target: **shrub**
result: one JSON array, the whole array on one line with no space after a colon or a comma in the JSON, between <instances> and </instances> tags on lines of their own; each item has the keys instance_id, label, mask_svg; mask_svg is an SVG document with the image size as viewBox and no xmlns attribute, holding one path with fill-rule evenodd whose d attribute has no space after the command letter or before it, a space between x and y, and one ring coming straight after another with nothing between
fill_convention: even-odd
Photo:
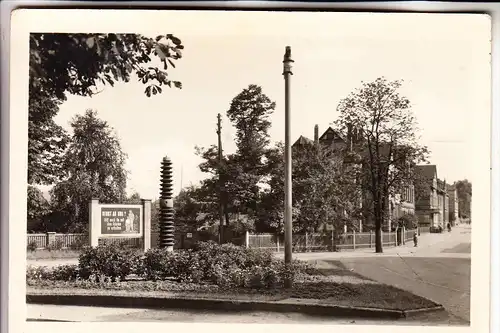
<instances>
[{"instance_id":1,"label":"shrub","mask_svg":"<svg viewBox=\"0 0 500 333\"><path fill-rule=\"evenodd\" d=\"M174 253L165 251L167 249L149 249L145 254L143 260L143 264L140 268L139 274L148 280L152 280L154 281L176 276L175 263L175 258Z\"/></svg>"},{"instance_id":2,"label":"shrub","mask_svg":"<svg viewBox=\"0 0 500 333\"><path fill-rule=\"evenodd\" d=\"M191 282L198 283L204 280L207 269L200 260L199 254L192 251L180 251L175 253L175 259L174 268L176 271L178 279L183 282Z\"/></svg>"},{"instance_id":3,"label":"shrub","mask_svg":"<svg viewBox=\"0 0 500 333\"><path fill-rule=\"evenodd\" d=\"M205 276L205 270L201 266L198 254L191 251L187 251L169 252L164 249L149 249L144 256L140 270L140 275L149 280L162 280L171 277L175 278L183 282L201 282Z\"/></svg>"},{"instance_id":4,"label":"shrub","mask_svg":"<svg viewBox=\"0 0 500 333\"><path fill-rule=\"evenodd\" d=\"M245 251L245 260L244 267L246 268L256 266L268 266L272 264L275 260L271 251L267 250L255 249L251 248L247 248Z\"/></svg>"},{"instance_id":5,"label":"shrub","mask_svg":"<svg viewBox=\"0 0 500 333\"><path fill-rule=\"evenodd\" d=\"M38 246L39 245L35 242L37 241L30 241L27 245L27 251L29 252L33 252L37 250Z\"/></svg>"},{"instance_id":6,"label":"shrub","mask_svg":"<svg viewBox=\"0 0 500 333\"><path fill-rule=\"evenodd\" d=\"M73 281L77 279L78 279L80 270L78 265L62 265L54 267L51 271L50 277L52 280Z\"/></svg>"},{"instance_id":7,"label":"shrub","mask_svg":"<svg viewBox=\"0 0 500 333\"><path fill-rule=\"evenodd\" d=\"M64 244L62 240L60 239L56 239L55 241L47 246L47 250L51 251L55 251L60 250L63 248Z\"/></svg>"},{"instance_id":8,"label":"shrub","mask_svg":"<svg viewBox=\"0 0 500 333\"><path fill-rule=\"evenodd\" d=\"M405 214L398 219L398 223L400 227L404 226L407 229L414 229L418 227L418 219L415 215L409 214Z\"/></svg>"},{"instance_id":9,"label":"shrub","mask_svg":"<svg viewBox=\"0 0 500 333\"><path fill-rule=\"evenodd\" d=\"M26 270L26 279L29 280L50 280L51 278L51 270L44 266L38 266L40 267L32 266L28 266Z\"/></svg>"},{"instance_id":10,"label":"shrub","mask_svg":"<svg viewBox=\"0 0 500 333\"><path fill-rule=\"evenodd\" d=\"M85 247L88 243L84 237L79 237L75 239L75 241L70 244L69 248L72 250L77 251L75 250L80 250Z\"/></svg>"},{"instance_id":11,"label":"shrub","mask_svg":"<svg viewBox=\"0 0 500 333\"><path fill-rule=\"evenodd\" d=\"M99 281L103 277L108 277L115 282L117 279L124 280L128 275L133 274L141 270L141 256L136 251L120 249L120 247L114 244L102 245L95 247L89 247L84 249L79 258L79 264L80 274L82 278L87 279L93 276Z\"/></svg>"}]
</instances>

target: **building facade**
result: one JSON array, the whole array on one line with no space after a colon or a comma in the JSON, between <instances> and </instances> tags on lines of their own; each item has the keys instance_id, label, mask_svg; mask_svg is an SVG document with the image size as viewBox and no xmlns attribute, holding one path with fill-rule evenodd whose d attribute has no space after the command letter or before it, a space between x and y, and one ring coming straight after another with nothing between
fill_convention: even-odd
<instances>
[{"instance_id":1,"label":"building facade","mask_svg":"<svg viewBox=\"0 0 500 333\"><path fill-rule=\"evenodd\" d=\"M447 190L449 199L449 221L453 227L455 225L459 222L459 213L458 196L456 188L454 185L449 185Z\"/></svg>"},{"instance_id":2,"label":"building facade","mask_svg":"<svg viewBox=\"0 0 500 333\"><path fill-rule=\"evenodd\" d=\"M416 193L415 212L417 216L419 224L419 227L434 229L440 228L440 217L441 209L443 206L443 196L438 194L438 184L437 169L435 165L418 165L416 168L416 174L421 184L417 188Z\"/></svg>"},{"instance_id":3,"label":"building facade","mask_svg":"<svg viewBox=\"0 0 500 333\"><path fill-rule=\"evenodd\" d=\"M361 143L362 138L362 134L355 130L349 129L346 136L330 127L329 126L320 137L318 124L314 126L314 139L312 140L304 136L300 136L292 146L293 147L304 146L318 144L331 147L335 150L341 151L346 149L353 150L353 145ZM395 223L399 218L407 214L411 215L415 215L415 188L414 184L410 184L400 193L388 198L387 202L388 216L384 221L383 230L388 231L394 229ZM361 195L359 202L359 206L364 212L364 216L363 220L359 222L359 228L355 228L359 231L363 231L363 229L371 229L374 223L370 213L372 205L371 193L366 190ZM360 163L358 166L363 167Z\"/></svg>"},{"instance_id":4,"label":"building facade","mask_svg":"<svg viewBox=\"0 0 500 333\"><path fill-rule=\"evenodd\" d=\"M449 198L447 189L446 180L442 181L438 179L437 183L438 185L437 191L438 197L439 213L438 217L439 221L439 227L440 225L443 229L446 228L449 222Z\"/></svg>"}]
</instances>

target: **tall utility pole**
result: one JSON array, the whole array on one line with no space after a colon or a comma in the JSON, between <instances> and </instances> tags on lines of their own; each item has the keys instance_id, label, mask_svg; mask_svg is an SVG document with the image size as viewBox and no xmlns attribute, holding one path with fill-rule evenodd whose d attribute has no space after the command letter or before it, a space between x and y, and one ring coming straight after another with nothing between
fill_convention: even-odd
<instances>
[{"instance_id":1,"label":"tall utility pole","mask_svg":"<svg viewBox=\"0 0 500 333\"><path fill-rule=\"evenodd\" d=\"M285 205L284 209L285 229L285 264L291 264L292 260L292 164L290 132L290 124L291 120L290 113L290 81L292 73L292 63L294 62L291 58L291 47L287 45L285 52L283 63L283 72L285 83ZM287 288L291 287L292 281L287 279L285 282Z\"/></svg>"},{"instance_id":2,"label":"tall utility pole","mask_svg":"<svg viewBox=\"0 0 500 333\"><path fill-rule=\"evenodd\" d=\"M220 112L217 116L217 124L218 146L218 158L219 166L218 170L219 176L219 243L222 244L224 239L224 215L223 192L223 186L224 186L222 174L222 165L223 159L222 150L221 127L221 115Z\"/></svg>"}]
</instances>

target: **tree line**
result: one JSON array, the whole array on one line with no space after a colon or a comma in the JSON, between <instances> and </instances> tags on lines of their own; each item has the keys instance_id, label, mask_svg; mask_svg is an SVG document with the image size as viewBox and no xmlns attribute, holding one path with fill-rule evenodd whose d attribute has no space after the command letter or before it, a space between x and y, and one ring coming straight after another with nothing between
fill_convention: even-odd
<instances>
[{"instance_id":1,"label":"tree line","mask_svg":"<svg viewBox=\"0 0 500 333\"><path fill-rule=\"evenodd\" d=\"M181 58L184 47L178 38L170 34L150 38L136 34L50 34L30 35L29 147L28 152L28 220L38 222L38 228L57 231L85 231L88 211L88 199L98 196L102 202L135 203L141 196L136 193L127 198L126 191L127 173L124 168L126 157L110 125L98 118L96 111L89 110L71 120L73 135L69 134L53 120L67 94L91 96L99 92L98 88L136 78L146 85L144 93L148 96L161 94L164 86L182 88L181 82L170 79L168 71ZM418 181L413 166L427 161L428 149L419 143L417 122L408 99L399 93L402 81L390 81L383 77L365 83L344 98L332 112L332 126L343 139L344 146L311 144L293 147L293 232L315 231L329 227L337 230L345 224L354 227L360 219L369 220L376 235L376 251L381 252L381 231L388 214L388 197L397 197L403 188ZM283 142L270 142L270 118L277 105L257 85L251 84L234 97L225 113L236 130L236 152L219 159L217 146L197 147L195 151L204 160L198 167L208 175L200 184L184 188L175 199L176 219L196 229L216 225L219 220L219 205L222 200L224 217L229 229L236 233L244 231L283 232L284 177ZM52 184L51 202L46 201L36 185ZM157 223L156 207L153 203L153 224ZM470 193L467 186L458 187L459 191ZM461 208L462 215L470 213Z\"/></svg>"}]
</instances>

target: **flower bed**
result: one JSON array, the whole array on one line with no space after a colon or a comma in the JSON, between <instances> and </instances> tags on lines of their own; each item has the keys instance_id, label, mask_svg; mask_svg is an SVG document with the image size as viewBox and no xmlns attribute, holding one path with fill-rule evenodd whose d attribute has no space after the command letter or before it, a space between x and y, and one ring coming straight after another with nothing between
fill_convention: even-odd
<instances>
[{"instance_id":1,"label":"flower bed","mask_svg":"<svg viewBox=\"0 0 500 333\"><path fill-rule=\"evenodd\" d=\"M311 271L312 267L300 261L294 261L291 265L287 265L281 260L274 258L270 251L243 248L230 244L219 245L213 242L199 243L195 250L168 252L163 249L152 249L144 254L114 245L107 245L84 249L80 255L78 265L62 265L50 269L42 267L37 268L29 267L27 271L27 280L80 281L98 282L108 280L113 282L122 281L132 278L148 281L161 281L169 279L184 283L207 283L223 287L270 288L276 288L283 287L286 279L294 279L297 274L304 274Z\"/></svg>"},{"instance_id":2,"label":"flower bed","mask_svg":"<svg viewBox=\"0 0 500 333\"><path fill-rule=\"evenodd\" d=\"M217 298L224 297L234 298L249 297L269 297L276 299L297 298L322 300L338 304L403 310L435 306L435 303L402 290L365 279L354 273L337 274L338 270L315 268L303 262L295 261L291 265L287 265L281 260L274 258L271 252L245 248L227 244L222 246L208 241L189 251L167 252L161 249L153 249L144 254L110 245L84 249L80 256L78 265L62 265L50 269L45 267L27 267L27 280L28 292L64 294L80 293L92 295L107 292L133 295L171 293ZM284 288L284 282L287 278L293 281L293 288Z\"/></svg>"}]
</instances>

